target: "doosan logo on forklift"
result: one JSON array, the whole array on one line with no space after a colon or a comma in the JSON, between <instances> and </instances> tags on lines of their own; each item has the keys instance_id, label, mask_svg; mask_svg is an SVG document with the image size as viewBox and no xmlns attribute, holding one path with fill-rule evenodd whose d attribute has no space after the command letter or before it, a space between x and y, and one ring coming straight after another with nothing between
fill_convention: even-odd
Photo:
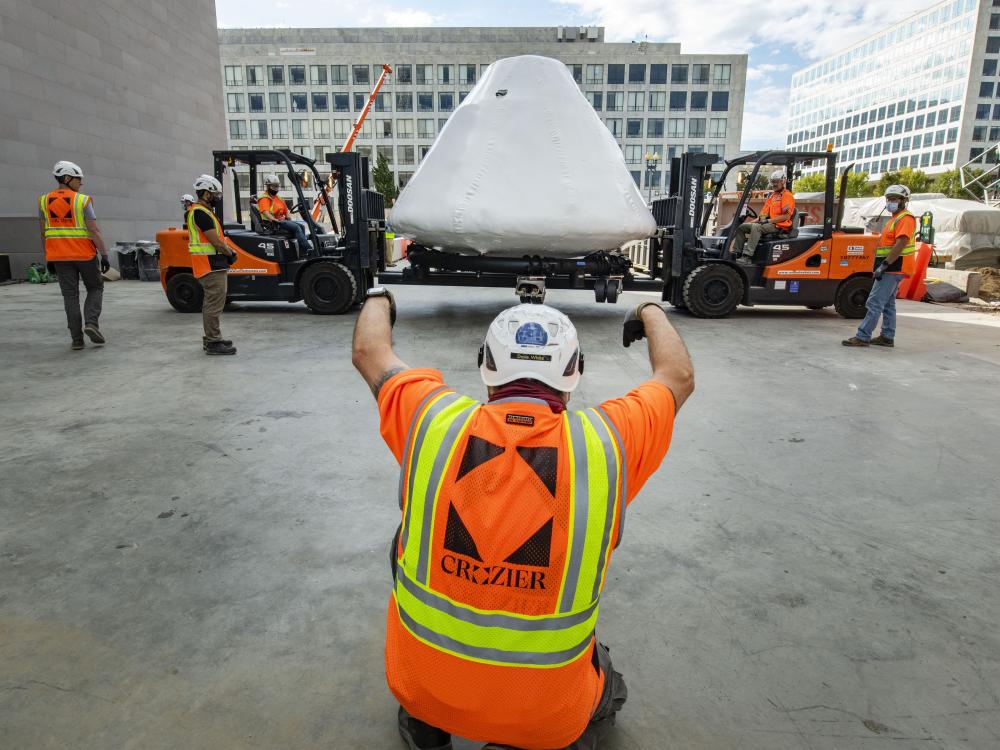
<instances>
[{"instance_id":1,"label":"doosan logo on forklift","mask_svg":"<svg viewBox=\"0 0 1000 750\"><path fill-rule=\"evenodd\" d=\"M690 226L693 230L695 227L695 219L697 199L698 181L697 177L693 177L690 182L690 190L688 212L690 222Z\"/></svg>"},{"instance_id":2,"label":"doosan logo on forklift","mask_svg":"<svg viewBox=\"0 0 1000 750\"><path fill-rule=\"evenodd\" d=\"M347 208L351 224L355 224L354 215L353 188L353 183L351 175L348 174L345 179Z\"/></svg>"}]
</instances>

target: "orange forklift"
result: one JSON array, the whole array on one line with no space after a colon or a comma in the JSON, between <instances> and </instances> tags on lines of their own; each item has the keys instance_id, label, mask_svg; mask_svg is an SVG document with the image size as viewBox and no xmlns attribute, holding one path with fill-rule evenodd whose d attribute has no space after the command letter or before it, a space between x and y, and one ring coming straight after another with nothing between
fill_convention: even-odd
<instances>
[{"instance_id":1,"label":"orange forklift","mask_svg":"<svg viewBox=\"0 0 1000 750\"><path fill-rule=\"evenodd\" d=\"M672 160L669 196L654 201L652 208L659 229L651 242L651 276L663 278L662 299L701 318L717 318L729 315L740 305L794 305L816 310L832 305L843 318L864 318L866 301L873 282L873 263L878 236L857 228L842 226L848 167L840 178L839 200L835 200L836 154L831 151L814 153L779 151L756 152L727 162L720 176L714 181L709 199L705 200L706 176L718 158L711 154L687 153ZM751 262L736 262L732 249L736 228L746 219L757 215L748 203L758 176L776 168L784 170L789 187L802 164L823 162L826 179L823 224L801 225L806 212L796 212L790 230L761 240ZM716 227L716 234L707 234L708 225L728 177L736 170L743 171L750 166L733 220L728 225Z\"/></svg>"}]
</instances>

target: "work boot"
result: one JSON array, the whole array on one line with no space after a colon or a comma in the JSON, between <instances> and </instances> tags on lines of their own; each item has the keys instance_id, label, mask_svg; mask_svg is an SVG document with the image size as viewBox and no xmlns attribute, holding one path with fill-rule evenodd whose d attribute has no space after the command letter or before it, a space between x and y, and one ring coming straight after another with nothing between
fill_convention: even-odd
<instances>
[{"instance_id":1,"label":"work boot","mask_svg":"<svg viewBox=\"0 0 1000 750\"><path fill-rule=\"evenodd\" d=\"M738 262L746 264L753 264L753 256L744 254L737 259L737 263Z\"/></svg>"},{"instance_id":2,"label":"work boot","mask_svg":"<svg viewBox=\"0 0 1000 750\"><path fill-rule=\"evenodd\" d=\"M85 348L85 344L84 339L81 338L77 339L73 339L71 345L71 349L76 351L77 350L82 350Z\"/></svg>"},{"instance_id":3,"label":"work boot","mask_svg":"<svg viewBox=\"0 0 1000 750\"><path fill-rule=\"evenodd\" d=\"M882 334L871 339L870 344L884 347L893 348L894 346L894 339L885 338Z\"/></svg>"},{"instance_id":4,"label":"work boot","mask_svg":"<svg viewBox=\"0 0 1000 750\"><path fill-rule=\"evenodd\" d=\"M452 750L453 747L450 734L430 726L410 715L401 705L398 712L398 720L399 732L410 750Z\"/></svg>"},{"instance_id":5,"label":"work boot","mask_svg":"<svg viewBox=\"0 0 1000 750\"><path fill-rule=\"evenodd\" d=\"M850 347L868 347L870 344L870 342L862 340L855 336L848 339L842 341L842 345Z\"/></svg>"},{"instance_id":6,"label":"work boot","mask_svg":"<svg viewBox=\"0 0 1000 750\"><path fill-rule=\"evenodd\" d=\"M228 346L232 346L233 341L225 339L221 339L217 342ZM207 351L210 342L203 338L203 349Z\"/></svg>"},{"instance_id":7,"label":"work boot","mask_svg":"<svg viewBox=\"0 0 1000 750\"><path fill-rule=\"evenodd\" d=\"M220 341L209 342L203 346L206 354L211 355L235 355L238 351L230 342Z\"/></svg>"},{"instance_id":8,"label":"work boot","mask_svg":"<svg viewBox=\"0 0 1000 750\"><path fill-rule=\"evenodd\" d=\"M96 324L87 323L84 327L84 332L94 344L102 345L102 344L106 343L106 339Z\"/></svg>"}]
</instances>

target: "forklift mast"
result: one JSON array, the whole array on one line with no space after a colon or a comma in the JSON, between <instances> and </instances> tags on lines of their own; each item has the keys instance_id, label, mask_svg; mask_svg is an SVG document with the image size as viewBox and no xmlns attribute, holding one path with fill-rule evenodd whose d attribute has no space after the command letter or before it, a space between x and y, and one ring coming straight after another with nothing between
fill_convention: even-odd
<instances>
[{"instance_id":1,"label":"forklift mast","mask_svg":"<svg viewBox=\"0 0 1000 750\"><path fill-rule=\"evenodd\" d=\"M682 256L685 248L693 248L699 244L702 215L704 208L704 186L708 170L719 160L715 155L703 153L685 153L671 160L669 198L653 202L653 212L657 225L667 229L671 236L672 259L669 265L672 277L679 277L683 272Z\"/></svg>"},{"instance_id":2,"label":"forklift mast","mask_svg":"<svg viewBox=\"0 0 1000 750\"><path fill-rule=\"evenodd\" d=\"M339 210L342 226L345 263L360 275L360 269L381 270L383 263L381 245L378 240L385 228L384 198L381 194L370 189L369 164L368 158L356 152L341 152L326 155L326 159L332 170L339 172Z\"/></svg>"}]
</instances>

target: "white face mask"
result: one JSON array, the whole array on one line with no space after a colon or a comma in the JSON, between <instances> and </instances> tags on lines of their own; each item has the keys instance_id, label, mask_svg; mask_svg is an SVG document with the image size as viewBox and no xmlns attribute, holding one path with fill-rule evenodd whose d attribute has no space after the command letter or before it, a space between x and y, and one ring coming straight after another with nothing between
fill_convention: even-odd
<instances>
[{"instance_id":1,"label":"white face mask","mask_svg":"<svg viewBox=\"0 0 1000 750\"><path fill-rule=\"evenodd\" d=\"M896 213L898 210L900 205L898 201L887 201L886 206L887 210L891 213Z\"/></svg>"}]
</instances>

